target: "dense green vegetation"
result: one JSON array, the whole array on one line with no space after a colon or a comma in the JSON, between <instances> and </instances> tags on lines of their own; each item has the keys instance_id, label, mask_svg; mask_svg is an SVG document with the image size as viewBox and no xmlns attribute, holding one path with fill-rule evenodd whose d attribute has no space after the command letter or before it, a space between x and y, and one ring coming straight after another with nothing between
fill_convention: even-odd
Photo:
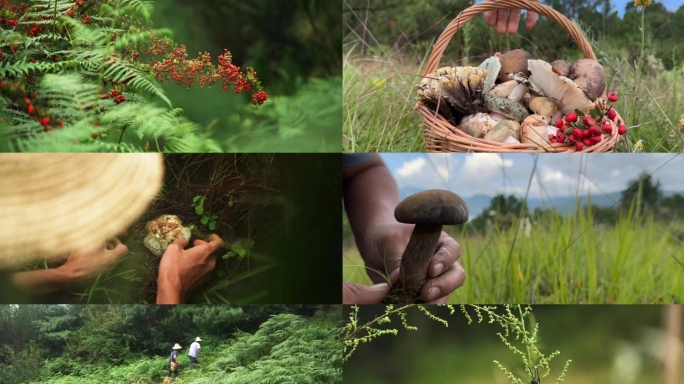
<instances>
[{"instance_id":1,"label":"dense green vegetation","mask_svg":"<svg viewBox=\"0 0 684 384\"><path fill-rule=\"evenodd\" d=\"M284 152L332 152L340 140L341 65L339 8L322 1L282 1L275 7L269 2L212 1L208 0L189 3L179 0L26 0L0 1L0 148L4 151L153 151L176 152L253 151Z\"/></svg>"},{"instance_id":2,"label":"dense green vegetation","mask_svg":"<svg viewBox=\"0 0 684 384\"><path fill-rule=\"evenodd\" d=\"M48 383L55 384L78 383L124 383L134 384L161 383L167 372L166 367L173 344L177 342L183 347L178 356L183 365L177 383L243 383L247 382L270 383L342 383L341 308L330 306L142 306L102 306L22 305L20 306L0 306L0 383ZM199 334L203 340L200 366L188 369L188 346Z\"/></svg>"},{"instance_id":3,"label":"dense green vegetation","mask_svg":"<svg viewBox=\"0 0 684 384\"><path fill-rule=\"evenodd\" d=\"M391 0L347 0L344 9L345 30L344 92L344 151L409 152L423 150L422 121L413 110L416 95L414 86L421 80L433 43L452 19L470 4L470 0L408 0L399 2ZM622 95L615 107L627 123L628 133L618 151L670 152L683 150L679 122L683 118L684 94L678 86L684 82L684 47L679 38L684 32L684 6L673 12L657 2L645 7L635 7L633 2L628 4L622 17L607 0L551 0L543 2L571 19L583 31L599 61L606 71L608 88ZM517 34L501 36L486 24L484 17L477 17L464 25L450 42L441 61L441 65L477 65L494 53L522 47L535 57L549 61L560 59L575 61L583 56L567 33L554 21L542 16L532 30L525 29L523 17Z\"/></svg>"}]
</instances>

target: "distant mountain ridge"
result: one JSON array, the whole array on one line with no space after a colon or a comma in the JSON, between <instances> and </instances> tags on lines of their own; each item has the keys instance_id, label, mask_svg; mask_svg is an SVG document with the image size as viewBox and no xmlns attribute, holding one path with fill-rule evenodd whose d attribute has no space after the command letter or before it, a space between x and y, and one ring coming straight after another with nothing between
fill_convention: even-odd
<instances>
[{"instance_id":1,"label":"distant mountain ridge","mask_svg":"<svg viewBox=\"0 0 684 384\"><path fill-rule=\"evenodd\" d=\"M537 208L547 208L555 207L559 213L564 214L570 213L574 211L576 206L576 196L555 196L548 198L528 198L528 205L532 211ZM580 206L586 206L591 198L592 205L603 208L607 208L618 205L621 197L621 192L613 192L613 193L597 195L582 195L580 198ZM468 206L471 219L480 215L484 209L488 207L491 201L494 196L480 194L469 197L462 197ZM408 187L400 189L400 197L403 199L423 189ZM676 193L684 194L684 192L663 191L664 196L670 196ZM515 196L520 199L523 199L525 195Z\"/></svg>"}]
</instances>

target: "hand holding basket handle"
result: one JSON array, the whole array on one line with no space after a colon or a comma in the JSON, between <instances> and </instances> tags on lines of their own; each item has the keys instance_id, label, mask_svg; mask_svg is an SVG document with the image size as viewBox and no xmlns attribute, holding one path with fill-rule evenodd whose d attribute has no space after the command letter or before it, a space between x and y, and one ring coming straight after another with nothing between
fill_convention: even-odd
<instances>
[{"instance_id":1,"label":"hand holding basket handle","mask_svg":"<svg viewBox=\"0 0 684 384\"><path fill-rule=\"evenodd\" d=\"M514 34L517 32L521 11L520 9L511 9L509 10L503 9L485 12L485 20L490 27L496 26L496 29L499 34L504 34L507 32L510 34ZM526 18L526 27L529 31L535 25L538 17L535 12L528 11ZM537 1L539 0L532 0Z\"/></svg>"}]
</instances>

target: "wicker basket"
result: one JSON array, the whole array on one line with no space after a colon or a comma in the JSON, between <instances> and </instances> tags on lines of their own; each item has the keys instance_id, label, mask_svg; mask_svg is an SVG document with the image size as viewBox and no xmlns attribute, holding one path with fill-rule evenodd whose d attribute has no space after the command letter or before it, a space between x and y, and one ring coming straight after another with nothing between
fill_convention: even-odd
<instances>
[{"instance_id":1,"label":"wicker basket","mask_svg":"<svg viewBox=\"0 0 684 384\"><path fill-rule=\"evenodd\" d=\"M507 153L576 152L576 147L571 143L557 143L544 145L531 143L517 144L509 144L475 138L460 130L440 115L424 106L416 104L416 109L423 119L423 124L426 152L481 152L492 153L496 152ZM428 76L432 72L438 68L440 60L450 40L460 28L464 24L485 11L504 9L525 9L548 17L558 23L570 34L587 59L597 60L589 43L574 24L564 16L548 6L535 2L524 0L487 0L470 7L461 12L446 28L433 47L424 76ZM620 137L618 133L618 126L624 123L619 114L611 124L613 128L611 135L603 133L601 142L593 146L587 146L580 152L613 152Z\"/></svg>"}]
</instances>

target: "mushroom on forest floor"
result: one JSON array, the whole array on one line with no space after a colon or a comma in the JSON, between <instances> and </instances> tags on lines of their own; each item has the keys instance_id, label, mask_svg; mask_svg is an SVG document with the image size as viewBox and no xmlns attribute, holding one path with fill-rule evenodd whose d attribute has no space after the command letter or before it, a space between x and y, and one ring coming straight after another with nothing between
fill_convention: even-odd
<instances>
[{"instance_id":1,"label":"mushroom on forest floor","mask_svg":"<svg viewBox=\"0 0 684 384\"><path fill-rule=\"evenodd\" d=\"M427 190L410 196L402 201L395 209L395 217L398 222L409 224L415 224L410 240L402 256L400 270L401 282L396 286L385 300L385 304L421 303L420 290L427 280L429 265L435 251L444 225L456 225L466 223L469 217L469 212L466 204L459 196L452 192L444 190Z\"/></svg>"}]
</instances>

